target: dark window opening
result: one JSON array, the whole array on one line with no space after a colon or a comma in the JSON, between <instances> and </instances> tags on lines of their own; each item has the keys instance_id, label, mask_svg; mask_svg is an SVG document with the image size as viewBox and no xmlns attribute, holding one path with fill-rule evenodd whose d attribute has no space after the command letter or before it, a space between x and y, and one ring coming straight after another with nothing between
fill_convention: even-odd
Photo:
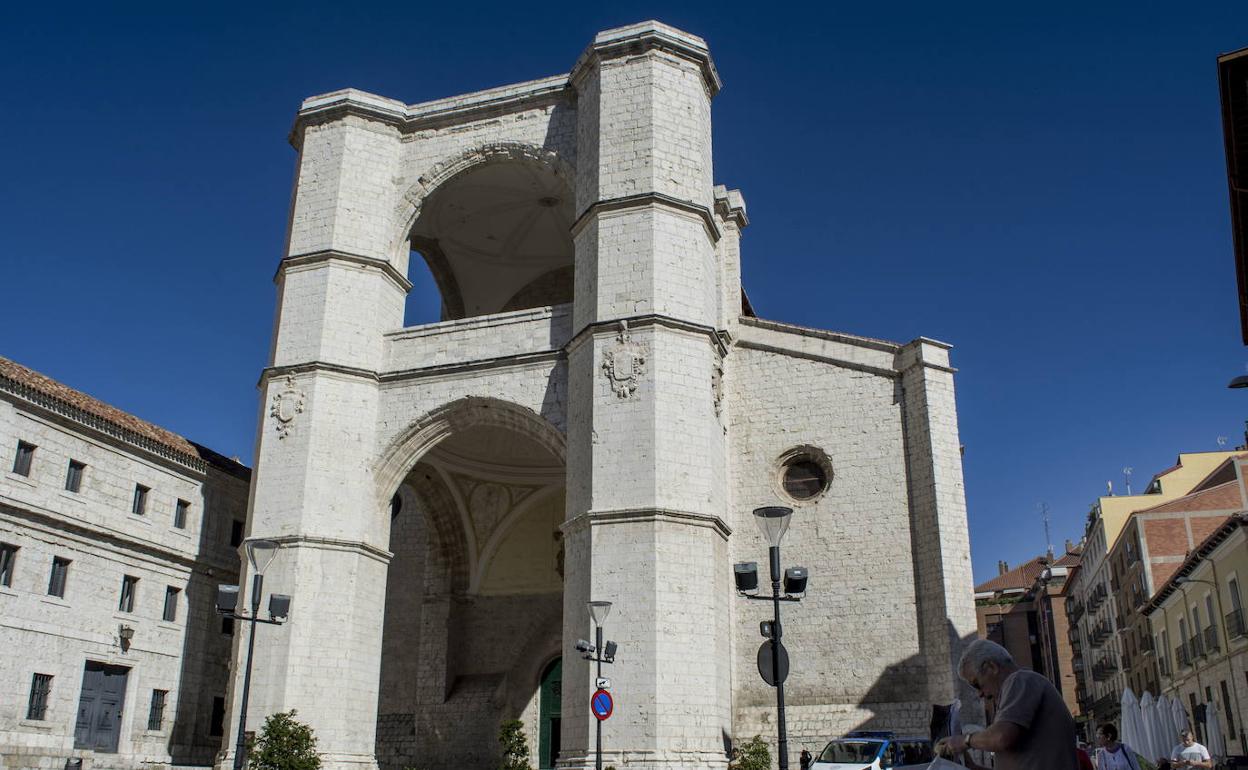
<instances>
[{"instance_id":1,"label":"dark window opening","mask_svg":"<svg viewBox=\"0 0 1248 770\"><path fill-rule=\"evenodd\" d=\"M236 547L242 543L244 538L245 522L235 519L231 523L230 545Z\"/></svg>"},{"instance_id":2,"label":"dark window opening","mask_svg":"<svg viewBox=\"0 0 1248 770\"><path fill-rule=\"evenodd\" d=\"M182 529L186 528L190 504L187 500L178 499L176 503L174 520L173 525L175 528Z\"/></svg>"},{"instance_id":3,"label":"dark window opening","mask_svg":"<svg viewBox=\"0 0 1248 770\"><path fill-rule=\"evenodd\" d=\"M76 493L80 491L83 474L86 467L84 463L71 459L69 462L65 484L65 490Z\"/></svg>"},{"instance_id":4,"label":"dark window opening","mask_svg":"<svg viewBox=\"0 0 1248 770\"><path fill-rule=\"evenodd\" d=\"M118 609L122 612L131 613L133 611L139 578L127 575L123 577L123 581Z\"/></svg>"},{"instance_id":5,"label":"dark window opening","mask_svg":"<svg viewBox=\"0 0 1248 770\"><path fill-rule=\"evenodd\" d=\"M151 731L160 730L163 723L164 713L168 691L156 689L152 690L152 696L147 729Z\"/></svg>"},{"instance_id":6,"label":"dark window opening","mask_svg":"<svg viewBox=\"0 0 1248 770\"><path fill-rule=\"evenodd\" d=\"M0 543L0 586L9 587L12 585L12 580L15 568L16 555L19 548L18 546L6 543Z\"/></svg>"},{"instance_id":7,"label":"dark window opening","mask_svg":"<svg viewBox=\"0 0 1248 770\"><path fill-rule=\"evenodd\" d=\"M68 570L71 560L59 557L55 557L53 560L47 593L51 596L63 598L65 594Z\"/></svg>"},{"instance_id":8,"label":"dark window opening","mask_svg":"<svg viewBox=\"0 0 1248 770\"><path fill-rule=\"evenodd\" d=\"M209 728L209 735L215 737L223 736L224 730L225 708L225 702L223 697L217 696L213 698L210 723Z\"/></svg>"},{"instance_id":9,"label":"dark window opening","mask_svg":"<svg viewBox=\"0 0 1248 770\"><path fill-rule=\"evenodd\" d=\"M37 447L24 441L19 441L13 469L13 473L23 476L29 477L31 473L31 469L33 461L33 456Z\"/></svg>"},{"instance_id":10,"label":"dark window opening","mask_svg":"<svg viewBox=\"0 0 1248 770\"><path fill-rule=\"evenodd\" d=\"M164 606L162 615L162 619L167 622L176 622L178 601L180 593L180 589L170 586L167 588Z\"/></svg>"},{"instance_id":11,"label":"dark window opening","mask_svg":"<svg viewBox=\"0 0 1248 770\"><path fill-rule=\"evenodd\" d=\"M45 721L53 675L34 673L28 703L27 720Z\"/></svg>"},{"instance_id":12,"label":"dark window opening","mask_svg":"<svg viewBox=\"0 0 1248 770\"><path fill-rule=\"evenodd\" d=\"M136 484L132 505L132 514L141 515L145 514L148 495L151 489L140 484Z\"/></svg>"}]
</instances>

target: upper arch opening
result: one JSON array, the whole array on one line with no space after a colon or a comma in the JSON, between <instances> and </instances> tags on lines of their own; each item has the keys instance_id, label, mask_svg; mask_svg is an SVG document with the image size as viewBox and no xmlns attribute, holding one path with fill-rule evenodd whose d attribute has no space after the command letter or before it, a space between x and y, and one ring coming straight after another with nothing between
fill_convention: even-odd
<instances>
[{"instance_id":1,"label":"upper arch opening","mask_svg":"<svg viewBox=\"0 0 1248 770\"><path fill-rule=\"evenodd\" d=\"M565 175L553 166L519 158L486 162L466 169L442 183L424 200L410 235L410 245L426 262L442 302L437 318L450 320L571 302L573 294L573 245L569 231L573 222L574 198ZM433 320L433 308L409 308L409 318Z\"/></svg>"}]
</instances>

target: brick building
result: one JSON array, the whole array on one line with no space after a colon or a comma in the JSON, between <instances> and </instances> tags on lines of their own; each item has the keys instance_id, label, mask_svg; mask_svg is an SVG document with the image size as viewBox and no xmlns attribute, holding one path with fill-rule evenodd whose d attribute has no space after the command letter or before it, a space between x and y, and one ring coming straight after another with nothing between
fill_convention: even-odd
<instances>
[{"instance_id":1,"label":"brick building","mask_svg":"<svg viewBox=\"0 0 1248 770\"><path fill-rule=\"evenodd\" d=\"M6 359L0 358L0 647L0 768L62 767L69 758L82 758L86 767L134 769L156 765L205 765L213 763L223 734L232 632L213 611L216 584L237 582L238 545L243 537L249 474L244 466Z\"/></svg>"},{"instance_id":2,"label":"brick building","mask_svg":"<svg viewBox=\"0 0 1248 770\"><path fill-rule=\"evenodd\" d=\"M464 770L494 766L500 719L522 718L539 767L592 767L591 666L571 651L578 638L593 638L587 601L614 602L606 631L620 646L610 677L618 699L605 761L617 767L723 769L731 742L774 733L774 693L756 673L759 622L769 610L734 595L731 564L767 558L750 510L775 503L795 508L783 560L811 568L811 590L802 604L785 606L784 641L798 660L786 684L791 754L860 726L925 732L933 703L976 702L953 670L975 623L953 377L947 345L922 338L902 344L757 319L742 295L741 235L748 222L742 194L714 183L710 117L720 79L704 40L655 21L600 32L567 74L414 105L350 89L308 98L297 115L291 139L299 155L270 366L264 372L250 536L282 542L265 584L297 598L289 622L258 639L249 722L292 707L315 728L328 769L415 766ZM426 263L440 291L441 322L403 329L409 264ZM324 666L324 650L335 649L342 665Z\"/></svg>"},{"instance_id":3,"label":"brick building","mask_svg":"<svg viewBox=\"0 0 1248 770\"><path fill-rule=\"evenodd\" d=\"M979 636L1001 644L1009 651L1019 665L1040 672L1052 681L1073 713L1078 715L1075 673L1076 659L1071 650L1065 600L1071 576L1079 569L1080 548L1067 541L1064 553L1058 558L1037 557L1013 569L999 561L999 575L975 588L977 623Z\"/></svg>"}]
</instances>

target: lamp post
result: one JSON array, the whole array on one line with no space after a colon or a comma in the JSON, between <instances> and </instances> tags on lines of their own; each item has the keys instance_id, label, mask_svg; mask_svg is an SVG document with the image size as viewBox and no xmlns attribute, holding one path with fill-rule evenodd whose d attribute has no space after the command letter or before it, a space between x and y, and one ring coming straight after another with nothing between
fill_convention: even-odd
<instances>
[{"instance_id":1,"label":"lamp post","mask_svg":"<svg viewBox=\"0 0 1248 770\"><path fill-rule=\"evenodd\" d=\"M596 689L601 686L603 662L612 664L618 647L614 641L608 641L604 647L603 626L613 604L607 601L589 601L587 606L595 627L595 643L592 645L583 640L578 640L575 648L584 654L584 659L596 662ZM602 770L602 718L596 718L596 770Z\"/></svg>"},{"instance_id":2,"label":"lamp post","mask_svg":"<svg viewBox=\"0 0 1248 770\"><path fill-rule=\"evenodd\" d=\"M268 540L249 540L246 545L247 558L252 568L253 576L250 604L250 613L240 613L236 611L239 586L218 586L217 611L225 616L251 624L240 704L238 733L233 765L234 770L241 770L244 765L246 722L257 623L280 625L288 616L291 600L290 596L274 594L269 599L269 619L261 619L259 615L263 584L263 573L271 563L279 547L278 543Z\"/></svg>"},{"instance_id":3,"label":"lamp post","mask_svg":"<svg viewBox=\"0 0 1248 770\"><path fill-rule=\"evenodd\" d=\"M788 745L784 695L784 684L789 668L788 654L782 643L782 628L780 620L780 601L799 601L806 590L808 571L803 567L791 567L783 572L783 584L780 563L780 544L791 523L792 508L778 506L754 508L755 521L769 545L769 570L772 591L770 597L757 595L758 585L757 562L745 562L734 565L734 577L738 593L746 599L772 602L773 620L760 623L760 632L767 641L759 648L758 661L760 674L766 683L776 688L777 696L778 757L780 770L788 770Z\"/></svg>"}]
</instances>

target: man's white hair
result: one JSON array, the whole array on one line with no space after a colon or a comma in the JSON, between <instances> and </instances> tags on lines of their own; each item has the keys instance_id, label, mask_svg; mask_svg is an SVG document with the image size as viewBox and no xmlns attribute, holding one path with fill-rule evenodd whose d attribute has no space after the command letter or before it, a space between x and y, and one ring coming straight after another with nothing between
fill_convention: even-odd
<instances>
[{"instance_id":1,"label":"man's white hair","mask_svg":"<svg viewBox=\"0 0 1248 770\"><path fill-rule=\"evenodd\" d=\"M1010 653L1002 646L992 641L984 639L976 639L967 646L961 656L958 669L959 674L969 671L973 675L981 671L985 664L991 662L1001 665L1013 665L1014 661Z\"/></svg>"}]
</instances>

